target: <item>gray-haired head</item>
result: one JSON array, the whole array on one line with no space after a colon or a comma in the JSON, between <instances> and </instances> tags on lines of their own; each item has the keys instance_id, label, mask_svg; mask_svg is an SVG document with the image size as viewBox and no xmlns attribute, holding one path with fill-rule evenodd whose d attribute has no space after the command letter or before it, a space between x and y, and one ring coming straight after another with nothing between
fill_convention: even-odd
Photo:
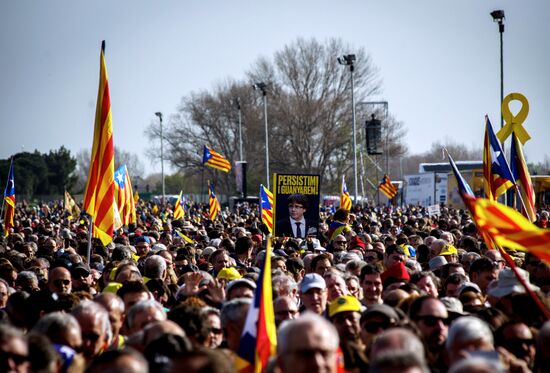
<instances>
[{"instance_id":1,"label":"gray-haired head","mask_svg":"<svg viewBox=\"0 0 550 373\"><path fill-rule=\"evenodd\" d=\"M398 327L386 330L376 336L371 347L371 357L381 356L388 352L401 351L416 354L417 358L424 362L425 358L425 352L423 343L417 336L408 329Z\"/></svg>"},{"instance_id":2,"label":"gray-haired head","mask_svg":"<svg viewBox=\"0 0 550 373\"><path fill-rule=\"evenodd\" d=\"M79 323L73 315L62 312L52 312L42 317L33 327L32 331L45 335L54 343L58 343L58 337L66 333L73 328L80 334L81 330Z\"/></svg>"},{"instance_id":3,"label":"gray-haired head","mask_svg":"<svg viewBox=\"0 0 550 373\"><path fill-rule=\"evenodd\" d=\"M101 326L101 330L107 335L106 340L110 343L112 336L112 331L109 319L109 315L106 309L101 305L97 303L90 300L84 300L79 304L72 310L72 314L77 320L81 318L88 317L92 318L96 317L99 319Z\"/></svg>"},{"instance_id":4,"label":"gray-haired head","mask_svg":"<svg viewBox=\"0 0 550 373\"><path fill-rule=\"evenodd\" d=\"M236 298L223 304L221 312L221 326L225 329L227 325L233 322L237 322L245 319L248 311L248 307L251 305L252 301L250 298Z\"/></svg>"},{"instance_id":5,"label":"gray-haired head","mask_svg":"<svg viewBox=\"0 0 550 373\"><path fill-rule=\"evenodd\" d=\"M160 303L153 299L148 299L140 301L132 306L128 311L127 317L129 329L133 329L136 327L135 322L137 315L150 309L156 310L160 314L164 315L164 320L166 320L166 314L163 307Z\"/></svg>"},{"instance_id":6,"label":"gray-haired head","mask_svg":"<svg viewBox=\"0 0 550 373\"><path fill-rule=\"evenodd\" d=\"M308 328L320 330L323 330L330 334L328 341L329 340L335 351L338 347L339 343L339 336L334 326L326 319L318 315L311 312L307 312L297 319L287 320L282 323L277 334L277 355L285 355L288 351L289 341L292 337L292 334Z\"/></svg>"},{"instance_id":7,"label":"gray-haired head","mask_svg":"<svg viewBox=\"0 0 550 373\"><path fill-rule=\"evenodd\" d=\"M485 344L487 347L494 348L494 338L491 330L486 322L474 316L466 316L456 319L449 328L446 346L451 362L458 361L461 357L460 353L467 344L479 345L481 343Z\"/></svg>"},{"instance_id":8,"label":"gray-haired head","mask_svg":"<svg viewBox=\"0 0 550 373\"><path fill-rule=\"evenodd\" d=\"M152 255L146 259L144 266L144 276L151 278L158 278L162 279L166 272L167 267L166 260L159 255Z\"/></svg>"}]
</instances>

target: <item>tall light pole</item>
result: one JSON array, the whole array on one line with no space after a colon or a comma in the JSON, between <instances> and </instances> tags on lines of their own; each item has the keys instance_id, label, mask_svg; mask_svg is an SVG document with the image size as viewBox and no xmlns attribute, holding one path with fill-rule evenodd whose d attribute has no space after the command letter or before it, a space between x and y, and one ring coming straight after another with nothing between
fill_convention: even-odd
<instances>
[{"instance_id":1,"label":"tall light pole","mask_svg":"<svg viewBox=\"0 0 550 373\"><path fill-rule=\"evenodd\" d=\"M354 89L354 63L356 60L356 56L353 54L349 54L337 58L338 63L342 65L349 66L350 70L351 80L351 95L352 107L353 139L353 150L354 162L353 166L354 170L354 203L357 204L358 202L358 191L357 168L357 164L356 141L356 117L355 112Z\"/></svg>"},{"instance_id":2,"label":"tall light pole","mask_svg":"<svg viewBox=\"0 0 550 373\"><path fill-rule=\"evenodd\" d=\"M159 118L160 124L160 134L161 154L161 167L162 187L162 204L166 203L165 202L165 184L164 169L163 142L163 117L161 112L156 112L155 115Z\"/></svg>"},{"instance_id":3,"label":"tall light pole","mask_svg":"<svg viewBox=\"0 0 550 373\"><path fill-rule=\"evenodd\" d=\"M267 85L263 82L258 82L253 85L253 90L260 90L262 94L263 98L264 112L265 134L266 164L266 184L268 189L270 189L269 165L269 156L268 133L267 110Z\"/></svg>"},{"instance_id":4,"label":"tall light pole","mask_svg":"<svg viewBox=\"0 0 550 373\"><path fill-rule=\"evenodd\" d=\"M504 24L503 22L505 18L505 14L503 10L496 10L490 13L492 17L494 22L497 22L499 26L500 42L500 87L500 100L501 124L501 128L503 127L502 104L504 96L503 93L503 42Z\"/></svg>"},{"instance_id":5,"label":"tall light pole","mask_svg":"<svg viewBox=\"0 0 550 373\"><path fill-rule=\"evenodd\" d=\"M243 162L243 158L242 137L242 116L240 100L238 97L235 100L235 104L238 111L238 120L239 140L239 160Z\"/></svg>"}]
</instances>

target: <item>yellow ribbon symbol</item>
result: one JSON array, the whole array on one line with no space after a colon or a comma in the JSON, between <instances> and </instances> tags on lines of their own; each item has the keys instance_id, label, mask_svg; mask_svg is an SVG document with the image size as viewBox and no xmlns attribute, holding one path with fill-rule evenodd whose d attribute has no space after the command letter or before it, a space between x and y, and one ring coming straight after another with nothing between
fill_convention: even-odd
<instances>
[{"instance_id":1,"label":"yellow ribbon symbol","mask_svg":"<svg viewBox=\"0 0 550 373\"><path fill-rule=\"evenodd\" d=\"M526 119L529 111L529 104L525 96L520 93L511 93L505 97L502 103L502 115L505 123L504 127L500 129L496 135L501 142L503 142L514 132L523 146L531 137L522 125ZM522 105L519 111L516 115L513 115L509 107L510 102L514 100L520 101Z\"/></svg>"}]
</instances>

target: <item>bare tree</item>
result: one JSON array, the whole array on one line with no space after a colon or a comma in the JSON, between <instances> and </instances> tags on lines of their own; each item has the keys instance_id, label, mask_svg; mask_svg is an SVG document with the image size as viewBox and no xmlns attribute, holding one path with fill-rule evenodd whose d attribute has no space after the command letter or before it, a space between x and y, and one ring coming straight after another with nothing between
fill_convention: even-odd
<instances>
[{"instance_id":1,"label":"bare tree","mask_svg":"<svg viewBox=\"0 0 550 373\"><path fill-rule=\"evenodd\" d=\"M249 185L256 185L263 180L265 173L265 147L263 99L261 94L252 90L251 85L256 82L267 83L267 102L270 160L270 170L274 172L318 173L323 175L324 185L331 188L343 173L352 166L351 84L349 69L337 64L336 57L349 53L355 53L357 57L354 74L355 96L358 102L380 91L381 84L376 67L364 49L351 47L338 39L332 39L322 44L315 40L298 39L277 52L272 60L264 57L258 59L242 81L227 81L216 86L213 90L194 93L183 99L176 115L170 116L165 138L168 148L166 157L177 169L193 175L203 170L208 174L204 175L225 185L225 191L232 191L233 176L201 167L203 145L207 144L228 158L233 164L238 158L238 112L234 102L235 98L240 97L245 152L249 170ZM157 126L150 126L146 133L155 139L159 136ZM149 155L159 154L155 149Z\"/></svg>"}]
</instances>

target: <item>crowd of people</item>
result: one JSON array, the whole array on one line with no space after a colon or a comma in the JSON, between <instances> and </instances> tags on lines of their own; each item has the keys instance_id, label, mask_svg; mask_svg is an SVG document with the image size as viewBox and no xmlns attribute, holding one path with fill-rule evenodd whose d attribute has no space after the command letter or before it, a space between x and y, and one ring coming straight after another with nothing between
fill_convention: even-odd
<instances>
[{"instance_id":1,"label":"crowd of people","mask_svg":"<svg viewBox=\"0 0 550 373\"><path fill-rule=\"evenodd\" d=\"M93 238L88 262L88 220L83 216L70 220L61 204L51 203L35 207L17 206L14 229L0 240L0 372L233 372L247 315L264 261L271 260L273 305L277 334L277 349L265 371L274 372L544 372L550 370L550 324L547 320L550 267L528 251L503 253L488 248L477 234L475 225L465 211L440 206L441 215L430 217L422 207L354 206L352 211L321 209L318 230L302 238L268 236L266 226L260 223L257 206L246 203L223 209L216 221L209 221L207 205L189 205L184 219L173 220L172 205L157 206L141 201L137 208L138 222L116 232L108 246ZM549 213L541 210L536 224L545 226ZM271 257L266 256L267 240L271 240Z\"/></svg>"}]
</instances>

